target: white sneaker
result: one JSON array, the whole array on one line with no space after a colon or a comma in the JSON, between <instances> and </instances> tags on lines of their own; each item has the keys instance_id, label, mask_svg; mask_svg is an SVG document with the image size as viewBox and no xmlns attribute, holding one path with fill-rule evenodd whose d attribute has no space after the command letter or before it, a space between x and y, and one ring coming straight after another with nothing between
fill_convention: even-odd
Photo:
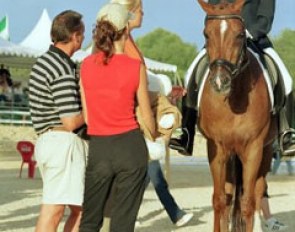
<instances>
[{"instance_id":1,"label":"white sneaker","mask_svg":"<svg viewBox=\"0 0 295 232\"><path fill-rule=\"evenodd\" d=\"M288 226L278 221L276 218L273 217L269 219L266 221L265 227L268 229L269 232L281 231L285 231L288 227Z\"/></svg>"},{"instance_id":2,"label":"white sneaker","mask_svg":"<svg viewBox=\"0 0 295 232\"><path fill-rule=\"evenodd\" d=\"M192 218L193 217L193 213L188 213L184 215L174 224L178 227L179 227L183 226L189 222Z\"/></svg>"}]
</instances>

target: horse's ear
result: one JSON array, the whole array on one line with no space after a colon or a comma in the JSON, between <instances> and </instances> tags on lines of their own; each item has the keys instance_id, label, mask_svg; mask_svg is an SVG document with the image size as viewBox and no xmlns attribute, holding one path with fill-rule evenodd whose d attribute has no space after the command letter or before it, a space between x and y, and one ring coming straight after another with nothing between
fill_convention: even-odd
<instances>
[{"instance_id":1,"label":"horse's ear","mask_svg":"<svg viewBox=\"0 0 295 232\"><path fill-rule=\"evenodd\" d=\"M205 0L198 0L199 3L204 11L208 14L210 14L210 13L213 9L213 5L206 2L203 1Z\"/></svg>"},{"instance_id":2,"label":"horse's ear","mask_svg":"<svg viewBox=\"0 0 295 232\"><path fill-rule=\"evenodd\" d=\"M240 12L241 11L244 4L245 0L237 0L232 4L232 8L236 11Z\"/></svg>"}]
</instances>

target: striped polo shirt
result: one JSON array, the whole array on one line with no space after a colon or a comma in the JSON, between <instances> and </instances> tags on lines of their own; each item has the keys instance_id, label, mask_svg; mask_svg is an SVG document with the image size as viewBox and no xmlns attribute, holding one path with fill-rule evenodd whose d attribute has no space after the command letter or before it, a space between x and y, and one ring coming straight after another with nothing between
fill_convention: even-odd
<instances>
[{"instance_id":1,"label":"striped polo shirt","mask_svg":"<svg viewBox=\"0 0 295 232\"><path fill-rule=\"evenodd\" d=\"M63 117L72 116L80 114L82 109L81 104L79 86L79 79L76 73L76 65L70 58L70 57L61 50L51 45L48 51L40 57L37 60L33 66L30 74L29 85L29 103L32 122L37 134L44 132L50 128L60 126L62 125L61 118Z\"/></svg>"}]
</instances>

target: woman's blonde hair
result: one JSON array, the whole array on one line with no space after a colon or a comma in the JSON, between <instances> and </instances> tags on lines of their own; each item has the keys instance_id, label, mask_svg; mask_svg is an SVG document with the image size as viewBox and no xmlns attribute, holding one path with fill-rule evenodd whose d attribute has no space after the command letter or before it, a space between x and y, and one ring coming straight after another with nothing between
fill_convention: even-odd
<instances>
[{"instance_id":1,"label":"woman's blonde hair","mask_svg":"<svg viewBox=\"0 0 295 232\"><path fill-rule=\"evenodd\" d=\"M142 0L112 0L109 2L113 3L122 4L120 5L125 5L127 10L132 12L134 10L138 7L141 1Z\"/></svg>"}]
</instances>

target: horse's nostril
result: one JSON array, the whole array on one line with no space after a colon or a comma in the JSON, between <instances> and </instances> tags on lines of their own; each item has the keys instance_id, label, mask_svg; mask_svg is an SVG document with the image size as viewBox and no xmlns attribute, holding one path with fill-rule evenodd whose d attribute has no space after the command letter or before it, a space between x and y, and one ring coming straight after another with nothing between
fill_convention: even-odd
<instances>
[{"instance_id":1,"label":"horse's nostril","mask_svg":"<svg viewBox=\"0 0 295 232\"><path fill-rule=\"evenodd\" d=\"M222 88L226 89L230 88L231 84L231 80L229 79L223 79L222 86Z\"/></svg>"},{"instance_id":2,"label":"horse's nostril","mask_svg":"<svg viewBox=\"0 0 295 232\"><path fill-rule=\"evenodd\" d=\"M228 78L223 77L222 79L221 77L221 81L223 85L224 84L230 83L230 79Z\"/></svg>"},{"instance_id":3,"label":"horse's nostril","mask_svg":"<svg viewBox=\"0 0 295 232\"><path fill-rule=\"evenodd\" d=\"M227 73L221 72L219 70L215 72L210 79L210 83L213 88L217 93L226 94L230 92L231 82L231 77Z\"/></svg>"}]
</instances>

